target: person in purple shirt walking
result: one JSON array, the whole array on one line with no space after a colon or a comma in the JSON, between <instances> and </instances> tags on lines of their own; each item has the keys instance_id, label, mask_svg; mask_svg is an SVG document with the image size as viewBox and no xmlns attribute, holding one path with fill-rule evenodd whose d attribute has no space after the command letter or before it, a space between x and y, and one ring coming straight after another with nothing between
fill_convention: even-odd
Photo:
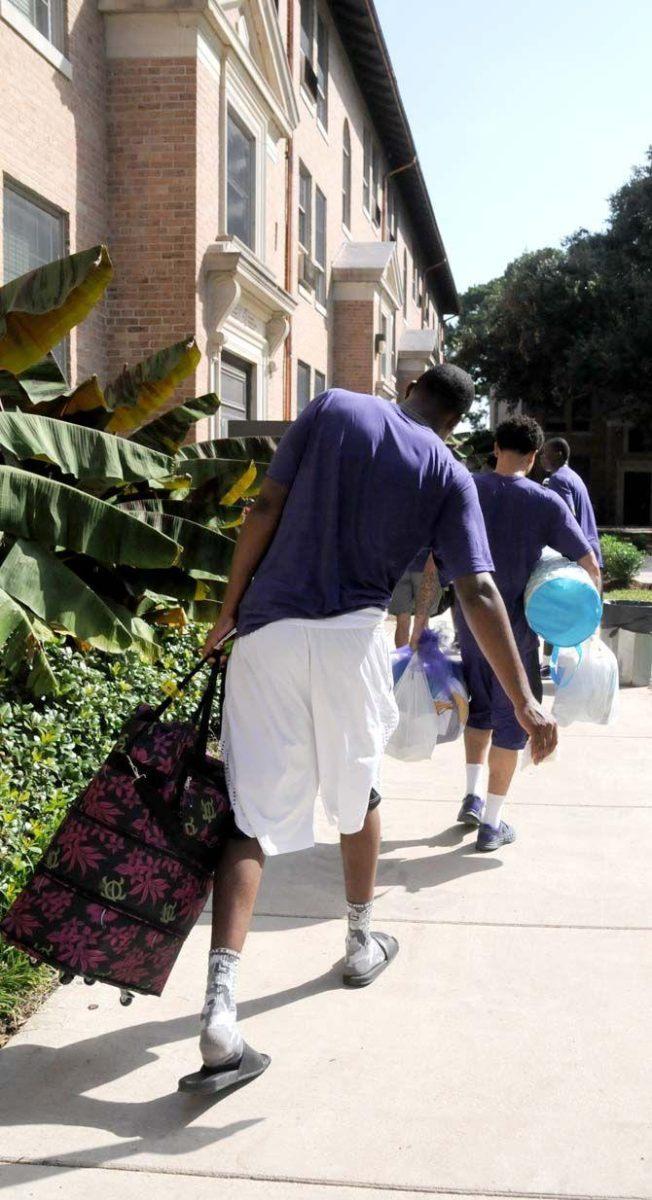
<instances>
[{"instance_id":1,"label":"person in purple shirt walking","mask_svg":"<svg viewBox=\"0 0 652 1200\"><path fill-rule=\"evenodd\" d=\"M546 440L541 453L541 463L545 471L550 473L544 485L559 495L572 512L586 537L596 557L598 564L602 569L603 561L595 516L588 490L580 475L569 466L570 448L568 442L559 436Z\"/></svg>"},{"instance_id":2,"label":"person in purple shirt walking","mask_svg":"<svg viewBox=\"0 0 652 1200\"><path fill-rule=\"evenodd\" d=\"M379 808L369 801L385 746L397 720L388 647L382 626L393 587L421 546L435 550L444 583L453 582L467 622L513 705L524 734L532 736L535 762L551 753L557 741L556 725L535 700L515 644L503 602L491 576L493 565L475 486L466 468L457 463L443 442L475 397L471 378L454 366L440 365L423 374L402 408L375 397L335 389L316 397L282 438L258 497L239 536L221 613L204 647L211 654L236 627L238 634L228 666L223 726L223 746L236 824L242 836L230 841L215 878L212 938L205 1005L200 1020L201 1070L179 1081L181 1089L211 1094L260 1075L270 1060L245 1045L236 1020L235 973L253 912L265 857L312 847L316 792L340 834L348 915L343 983L360 988L373 982L399 951L396 939L370 927L380 836Z\"/></svg>"},{"instance_id":3,"label":"person in purple shirt walking","mask_svg":"<svg viewBox=\"0 0 652 1200\"><path fill-rule=\"evenodd\" d=\"M494 579L504 601L524 669L534 695L540 700L542 695L538 655L538 638L525 621L524 592L530 575L547 545L584 567L598 587L601 576L594 553L573 515L558 496L527 478L545 438L540 427L531 417L513 417L500 424L495 435L496 471L473 475L494 562ZM470 694L469 718L465 733L467 789L458 818L460 823L478 830L476 848L480 851L492 851L515 840L515 830L501 817L520 751L529 737L515 711L513 702L495 671L462 607L455 615L464 672ZM423 623L429 566L418 608L419 624ZM482 784L488 759L488 791Z\"/></svg>"}]
</instances>

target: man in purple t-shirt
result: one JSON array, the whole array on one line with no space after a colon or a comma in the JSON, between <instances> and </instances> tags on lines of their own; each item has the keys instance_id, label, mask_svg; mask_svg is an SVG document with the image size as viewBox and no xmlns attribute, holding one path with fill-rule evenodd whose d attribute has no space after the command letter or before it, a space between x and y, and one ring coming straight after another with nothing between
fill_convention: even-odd
<instances>
[{"instance_id":1,"label":"man in purple t-shirt","mask_svg":"<svg viewBox=\"0 0 652 1200\"><path fill-rule=\"evenodd\" d=\"M523 729L533 737L535 761L548 755L556 743L556 726L535 701L513 639L505 607L490 575L493 566L475 486L469 473L453 457L443 442L474 398L473 381L457 368L443 364L424 373L403 408L372 396L332 390L316 398L293 424L280 443L259 496L240 533L221 614L205 645L211 653L237 625L238 637L229 663L223 725L223 744L236 823L242 837L229 843L215 879L212 940L206 998L200 1028L201 1071L181 1081L182 1089L212 1093L260 1074L270 1060L245 1046L236 1021L235 973L255 904L265 856L312 847L314 806L318 790L327 814L340 831L349 925L342 982L357 988L371 983L398 953L396 938L369 928L380 839L380 812L368 804L384 748L397 720L388 649L382 626L392 589L420 547L430 546L436 554L443 583L453 581L465 618L512 701Z\"/></svg>"},{"instance_id":2,"label":"man in purple t-shirt","mask_svg":"<svg viewBox=\"0 0 652 1200\"><path fill-rule=\"evenodd\" d=\"M587 488L581 477L569 466L570 450L568 442L560 437L553 437L546 441L541 454L541 463L545 470L550 473L544 485L552 491L556 492L567 505L579 524L596 557L598 563L602 568L603 562L595 515Z\"/></svg>"},{"instance_id":3,"label":"man in purple t-shirt","mask_svg":"<svg viewBox=\"0 0 652 1200\"><path fill-rule=\"evenodd\" d=\"M583 566L598 587L601 575L592 549L574 517L558 496L527 478L544 440L541 428L531 417L513 417L500 424L495 435L496 470L474 476L494 563L494 577L508 613L517 646L534 694L541 699L537 636L526 623L523 591L545 545ZM470 694L470 712L465 734L467 785L458 819L462 824L478 829L477 850L492 851L515 840L514 830L501 817L520 751L527 741L527 734L514 710L514 706L479 644L463 609L457 613L458 636L465 675ZM489 775L487 795L482 782L488 758ZM419 606L419 618L422 623L428 576L427 571L423 602Z\"/></svg>"}]
</instances>

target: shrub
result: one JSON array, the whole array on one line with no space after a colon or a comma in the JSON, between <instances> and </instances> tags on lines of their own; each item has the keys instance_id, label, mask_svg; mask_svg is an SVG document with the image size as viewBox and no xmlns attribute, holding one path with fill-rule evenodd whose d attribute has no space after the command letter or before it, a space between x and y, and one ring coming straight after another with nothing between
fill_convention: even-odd
<instances>
[{"instance_id":1,"label":"shrub","mask_svg":"<svg viewBox=\"0 0 652 1200\"><path fill-rule=\"evenodd\" d=\"M14 684L0 675L2 740L0 744L0 827L2 831L2 854L0 858L0 916L21 890L72 800L89 780L109 750L128 714L142 701L156 702L174 690L179 679L195 663L203 634L196 625L184 633L165 633L162 637L162 657L156 664L146 664L132 651L117 659L94 651L84 656L59 643L48 651L59 687L58 696L37 702L26 698ZM32 969L24 955L0 941L0 1026L10 1027L17 1012L33 992L46 990L53 975L49 968ZM202 674L179 701L177 711L186 714L192 711L204 678Z\"/></svg>"},{"instance_id":2,"label":"shrub","mask_svg":"<svg viewBox=\"0 0 652 1200\"><path fill-rule=\"evenodd\" d=\"M600 540L601 548L604 561L604 572L607 586L625 586L631 583L635 576L641 568L644 558L644 553L631 544L612 535L603 535Z\"/></svg>"}]
</instances>

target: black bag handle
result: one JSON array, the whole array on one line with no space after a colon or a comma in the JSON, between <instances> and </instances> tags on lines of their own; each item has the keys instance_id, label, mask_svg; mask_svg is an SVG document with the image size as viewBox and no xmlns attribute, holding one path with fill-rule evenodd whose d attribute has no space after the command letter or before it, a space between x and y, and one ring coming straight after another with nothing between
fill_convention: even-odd
<instances>
[{"instance_id":1,"label":"black bag handle","mask_svg":"<svg viewBox=\"0 0 652 1200\"><path fill-rule=\"evenodd\" d=\"M193 717L193 724L199 719L199 724L196 751L197 758L201 760L206 756L210 727L210 723L218 682L220 683L220 696L223 703L226 666L217 661L213 667L203 696ZM221 703L217 736L218 741L220 737L222 722L222 705Z\"/></svg>"}]
</instances>

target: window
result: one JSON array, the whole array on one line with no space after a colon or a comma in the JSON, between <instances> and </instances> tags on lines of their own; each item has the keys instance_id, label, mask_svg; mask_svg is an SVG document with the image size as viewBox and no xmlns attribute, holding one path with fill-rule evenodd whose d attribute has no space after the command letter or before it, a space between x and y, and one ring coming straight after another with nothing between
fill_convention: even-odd
<instances>
[{"instance_id":1,"label":"window","mask_svg":"<svg viewBox=\"0 0 652 1200\"><path fill-rule=\"evenodd\" d=\"M380 156L378 148L374 141L372 151L371 194L371 215L373 223L379 227L382 219L382 188L381 177Z\"/></svg>"},{"instance_id":2,"label":"window","mask_svg":"<svg viewBox=\"0 0 652 1200\"><path fill-rule=\"evenodd\" d=\"M372 158L371 135L366 127L364 131L363 150L363 208L367 214L371 215L371 164Z\"/></svg>"},{"instance_id":3,"label":"window","mask_svg":"<svg viewBox=\"0 0 652 1200\"><path fill-rule=\"evenodd\" d=\"M350 229L351 223L351 179L352 171L351 144L349 123L345 119L343 131L342 184L342 222L347 229Z\"/></svg>"},{"instance_id":4,"label":"window","mask_svg":"<svg viewBox=\"0 0 652 1200\"><path fill-rule=\"evenodd\" d=\"M299 414L306 408L312 398L311 393L311 370L310 366L301 361L298 361L297 372L297 410Z\"/></svg>"},{"instance_id":5,"label":"window","mask_svg":"<svg viewBox=\"0 0 652 1200\"><path fill-rule=\"evenodd\" d=\"M3 191L3 278L6 283L36 268L62 257L66 251L66 218L64 214L51 210L32 196L9 184L5 184ZM68 344L66 340L54 349L54 355L65 375L68 361Z\"/></svg>"},{"instance_id":6,"label":"window","mask_svg":"<svg viewBox=\"0 0 652 1200\"><path fill-rule=\"evenodd\" d=\"M255 249L255 139L230 109L228 115L227 176L227 227L229 235L236 236L246 245Z\"/></svg>"},{"instance_id":7,"label":"window","mask_svg":"<svg viewBox=\"0 0 652 1200\"><path fill-rule=\"evenodd\" d=\"M65 15L64 0L9 0L47 40L58 49L63 51L65 46Z\"/></svg>"},{"instance_id":8,"label":"window","mask_svg":"<svg viewBox=\"0 0 652 1200\"><path fill-rule=\"evenodd\" d=\"M312 177L303 164L300 162L299 173L299 243L303 250L309 255L312 247Z\"/></svg>"},{"instance_id":9,"label":"window","mask_svg":"<svg viewBox=\"0 0 652 1200\"><path fill-rule=\"evenodd\" d=\"M574 398L571 402L570 423L570 428L577 432L589 432L591 428L592 406L591 397Z\"/></svg>"},{"instance_id":10,"label":"window","mask_svg":"<svg viewBox=\"0 0 652 1200\"><path fill-rule=\"evenodd\" d=\"M220 387L221 406L219 412L220 436L225 437L229 436L229 422L233 420L245 420L251 417L252 370L251 364L224 351L221 358Z\"/></svg>"},{"instance_id":11,"label":"window","mask_svg":"<svg viewBox=\"0 0 652 1200\"><path fill-rule=\"evenodd\" d=\"M300 41L302 68L301 75L303 84L316 104L317 117L323 128L327 130L328 120L328 59L329 55L328 36L328 29L322 17L318 14L315 0L301 0L301 30Z\"/></svg>"},{"instance_id":12,"label":"window","mask_svg":"<svg viewBox=\"0 0 652 1200\"><path fill-rule=\"evenodd\" d=\"M389 240L397 241L397 227L398 223L397 216L397 200L395 188L388 181L387 188L387 229Z\"/></svg>"},{"instance_id":13,"label":"window","mask_svg":"<svg viewBox=\"0 0 652 1200\"><path fill-rule=\"evenodd\" d=\"M407 319L408 295L408 263L407 250L404 248L403 257L403 314L405 319Z\"/></svg>"},{"instance_id":14,"label":"window","mask_svg":"<svg viewBox=\"0 0 652 1200\"><path fill-rule=\"evenodd\" d=\"M326 198L319 188L315 188L315 236L314 259L316 270L315 295L316 301L324 307L326 303L326 221L327 205Z\"/></svg>"},{"instance_id":15,"label":"window","mask_svg":"<svg viewBox=\"0 0 652 1200\"><path fill-rule=\"evenodd\" d=\"M326 389L326 377L324 373L315 370L314 375L314 390L315 396L322 394Z\"/></svg>"},{"instance_id":16,"label":"window","mask_svg":"<svg viewBox=\"0 0 652 1200\"><path fill-rule=\"evenodd\" d=\"M412 274L412 298L414 303L417 304L418 288L418 272L416 262L413 261Z\"/></svg>"},{"instance_id":17,"label":"window","mask_svg":"<svg viewBox=\"0 0 652 1200\"><path fill-rule=\"evenodd\" d=\"M321 17L317 18L317 118L325 130L328 126L328 30Z\"/></svg>"}]
</instances>

